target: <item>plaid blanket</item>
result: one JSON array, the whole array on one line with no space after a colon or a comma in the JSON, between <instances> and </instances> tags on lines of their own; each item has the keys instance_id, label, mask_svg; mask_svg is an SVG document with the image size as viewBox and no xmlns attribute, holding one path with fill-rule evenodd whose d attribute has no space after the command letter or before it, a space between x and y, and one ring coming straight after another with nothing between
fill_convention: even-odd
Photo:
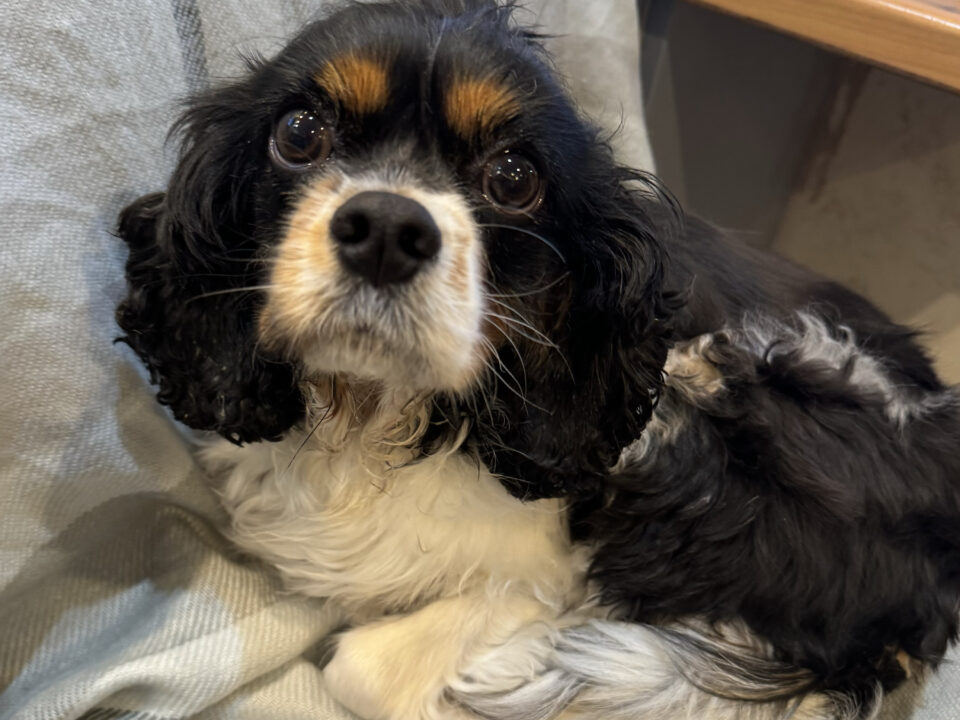
<instances>
[{"instance_id":1,"label":"plaid blanket","mask_svg":"<svg viewBox=\"0 0 960 720\"><path fill-rule=\"evenodd\" d=\"M177 425L158 407L139 363L125 347L114 345L113 309L123 292L124 247L111 233L119 208L140 194L162 188L174 157L163 141L183 96L241 72L240 51L271 53L324 5L320 0L71 0L4 0L0 5L0 428L0 719L128 718L337 719L348 717L327 698L316 661L338 620L322 601L285 594L268 568L232 552L218 530L225 520ZM559 3L531 2L528 17L561 36L555 42L561 66L572 69L573 89L589 112L613 129L625 119L620 141L626 161L650 167L640 108L636 7L628 0Z\"/></svg>"}]
</instances>

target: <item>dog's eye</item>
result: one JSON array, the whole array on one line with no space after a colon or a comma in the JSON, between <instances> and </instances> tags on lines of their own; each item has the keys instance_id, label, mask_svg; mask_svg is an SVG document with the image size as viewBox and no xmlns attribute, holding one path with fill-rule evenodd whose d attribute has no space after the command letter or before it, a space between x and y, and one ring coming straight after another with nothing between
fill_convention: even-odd
<instances>
[{"instance_id":1,"label":"dog's eye","mask_svg":"<svg viewBox=\"0 0 960 720\"><path fill-rule=\"evenodd\" d=\"M515 151L505 150L489 159L483 168L482 189L486 198L504 212L513 213L525 213L535 209L542 199L542 184L539 172L536 166L529 158Z\"/></svg>"},{"instance_id":2,"label":"dog's eye","mask_svg":"<svg viewBox=\"0 0 960 720\"><path fill-rule=\"evenodd\" d=\"M288 168L299 169L323 161L330 154L332 147L332 132L318 117L308 110L294 110L284 115L276 126L270 145L271 153L275 161Z\"/></svg>"}]
</instances>

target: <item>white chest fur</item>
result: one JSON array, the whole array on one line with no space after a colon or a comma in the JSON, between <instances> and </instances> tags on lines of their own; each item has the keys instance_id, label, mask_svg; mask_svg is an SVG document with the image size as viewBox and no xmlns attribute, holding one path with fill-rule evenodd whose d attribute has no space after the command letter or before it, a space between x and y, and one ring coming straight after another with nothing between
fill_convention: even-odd
<instances>
[{"instance_id":1,"label":"white chest fur","mask_svg":"<svg viewBox=\"0 0 960 720\"><path fill-rule=\"evenodd\" d=\"M255 444L240 448L222 442L204 450L205 460L222 474L221 498L232 518L231 535L237 545L277 567L290 589L338 601L356 626L339 637L337 653L324 670L325 685L334 697L361 717L380 720L448 720L465 717L448 698L451 687L462 693L500 691L518 686L542 672L565 611L583 600L583 557L569 543L564 509L557 499L523 503L511 497L489 471L468 454L455 449L416 460L412 447L425 424L422 412L407 431L394 423L355 425L338 420L319 424L313 432L293 431L281 442Z\"/></svg>"},{"instance_id":2,"label":"white chest fur","mask_svg":"<svg viewBox=\"0 0 960 720\"><path fill-rule=\"evenodd\" d=\"M410 462L411 452L403 447L371 446L368 433L350 433L332 449L322 426L306 440L304 432L293 432L280 443L260 443L238 448L225 442L205 450L205 458L225 473L221 497L232 518L233 541L241 547L275 565L292 590L315 596L335 598L349 609L367 616L414 609L430 601L484 588L484 593L519 592L559 609L579 587L578 562L568 540L563 509L557 499L522 503L511 497L488 471L466 453L453 451Z\"/></svg>"}]
</instances>

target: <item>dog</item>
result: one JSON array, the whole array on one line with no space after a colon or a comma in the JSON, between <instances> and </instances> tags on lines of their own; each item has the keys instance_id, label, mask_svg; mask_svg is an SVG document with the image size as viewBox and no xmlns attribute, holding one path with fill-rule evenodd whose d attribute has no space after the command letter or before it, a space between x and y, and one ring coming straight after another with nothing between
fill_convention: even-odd
<instances>
[{"instance_id":1,"label":"dog","mask_svg":"<svg viewBox=\"0 0 960 720\"><path fill-rule=\"evenodd\" d=\"M577 113L536 33L519 26L512 5L482 0L412 0L343 5L304 29L275 59L251 59L247 76L194 98L176 127L183 148L166 192L144 196L122 211L118 231L129 247L128 294L117 309L118 324L178 421L223 437L202 452L218 479L235 544L274 566L291 589L336 602L347 626L323 671L330 694L364 719L813 719L869 717L887 690L936 666L956 636L960 597L960 394L940 382L915 337L856 294L774 255L750 248L680 211L653 178L617 164L604 134Z\"/></svg>"}]
</instances>

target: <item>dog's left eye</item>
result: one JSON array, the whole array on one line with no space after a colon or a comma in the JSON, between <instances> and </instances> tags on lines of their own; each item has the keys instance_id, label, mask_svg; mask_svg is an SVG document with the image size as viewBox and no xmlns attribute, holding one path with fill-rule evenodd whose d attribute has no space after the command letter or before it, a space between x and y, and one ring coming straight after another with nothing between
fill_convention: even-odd
<instances>
[{"instance_id":1,"label":"dog's left eye","mask_svg":"<svg viewBox=\"0 0 960 720\"><path fill-rule=\"evenodd\" d=\"M539 204L543 195L543 184L537 167L532 160L517 151L505 150L488 159L483 169L482 186L484 195L500 210L509 213L526 213L535 209Z\"/></svg>"},{"instance_id":2,"label":"dog's left eye","mask_svg":"<svg viewBox=\"0 0 960 720\"><path fill-rule=\"evenodd\" d=\"M294 110L285 114L277 124L270 145L271 155L277 163L290 169L300 169L322 161L329 155L332 149L332 134L330 128L312 112L307 110Z\"/></svg>"}]
</instances>

